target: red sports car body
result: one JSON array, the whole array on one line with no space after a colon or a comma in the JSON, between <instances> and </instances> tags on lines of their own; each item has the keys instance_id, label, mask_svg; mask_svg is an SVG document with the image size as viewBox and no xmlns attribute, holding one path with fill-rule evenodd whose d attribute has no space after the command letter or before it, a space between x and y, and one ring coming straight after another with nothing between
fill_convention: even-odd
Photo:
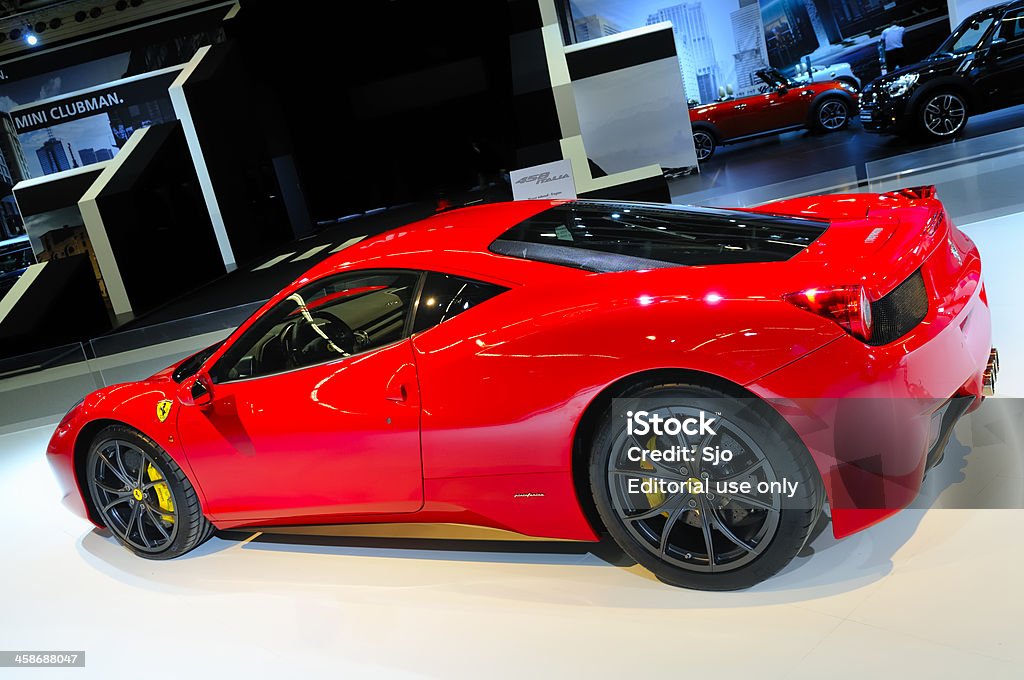
<instances>
[{"instance_id":1,"label":"red sports car body","mask_svg":"<svg viewBox=\"0 0 1024 680\"><path fill-rule=\"evenodd\" d=\"M141 554L183 522L193 489L198 522L220 528L332 523L433 522L484 525L540 537L595 541L609 522L593 499L587 468L610 401L639 385L693 385L771 405L776 430L796 433L814 463L815 479L829 498L834 533L839 537L861 530L912 502L934 451L936 417L944 433L994 382L989 315L978 250L948 219L932 190L801 198L740 211L604 202L523 202L482 206L444 213L357 244L328 259L281 292L219 346L144 380L100 389L70 411L54 433L47 454L70 508L99 526L114 522ZM905 438L864 462L838 452L836 402L872 397L922 405L898 424ZM680 580L653 567L664 580L700 587L744 587L766 574L728 585ZM135 465L118 459L117 440L148 453ZM105 455L97 442L113 426L136 434L113 437ZM715 572L718 536L709 534L705 566Z\"/></svg>"}]
</instances>

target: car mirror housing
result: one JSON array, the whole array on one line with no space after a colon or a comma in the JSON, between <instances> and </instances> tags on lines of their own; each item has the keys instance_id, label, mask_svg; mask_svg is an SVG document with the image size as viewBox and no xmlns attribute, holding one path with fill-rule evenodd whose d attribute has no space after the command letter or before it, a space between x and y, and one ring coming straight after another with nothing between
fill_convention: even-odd
<instances>
[{"instance_id":1,"label":"car mirror housing","mask_svg":"<svg viewBox=\"0 0 1024 680\"><path fill-rule=\"evenodd\" d=\"M179 385L177 394L178 400L183 406L205 406L212 403L212 393L211 382L208 375L202 374L188 378Z\"/></svg>"}]
</instances>

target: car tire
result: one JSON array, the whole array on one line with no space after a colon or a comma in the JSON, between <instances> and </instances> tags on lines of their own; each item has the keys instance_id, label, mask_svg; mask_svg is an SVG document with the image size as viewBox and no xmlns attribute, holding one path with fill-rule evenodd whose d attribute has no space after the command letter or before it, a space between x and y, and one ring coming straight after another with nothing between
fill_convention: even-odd
<instances>
[{"instance_id":1,"label":"car tire","mask_svg":"<svg viewBox=\"0 0 1024 680\"><path fill-rule=\"evenodd\" d=\"M948 91L939 91L926 94L918 108L916 116L918 130L925 139L932 140L948 139L954 137L963 131L969 119L969 109L965 98L956 92Z\"/></svg>"},{"instance_id":2,"label":"car tire","mask_svg":"<svg viewBox=\"0 0 1024 680\"><path fill-rule=\"evenodd\" d=\"M849 125L851 108L848 102L838 96L831 96L821 100L815 108L813 121L815 128L823 132L835 132L843 129Z\"/></svg>"},{"instance_id":3,"label":"car tire","mask_svg":"<svg viewBox=\"0 0 1024 680\"><path fill-rule=\"evenodd\" d=\"M626 494L621 483L634 473L619 466L644 465L628 462L627 451L640 440L628 432L623 404L606 409L590 450L589 475L594 502L604 526L622 550L666 584L707 591L729 591L752 587L778 573L802 550L821 516L824 497L820 476L805 446L776 412L755 398L737 398L700 385L666 384L638 389L627 398L650 412L662 409L704 410L717 416L719 447L728 444L738 449L733 461L713 470L720 480L739 479L751 469L747 478L755 489L762 482L787 480L798 484L790 499L785 493L741 494L688 493ZM640 470L636 476L667 479L673 462ZM676 470L677 479L704 476L698 464L685 463ZM648 448L664 448L667 438L657 437L642 443ZM640 507L626 507L638 499ZM710 492L716 490L713 484L705 488Z\"/></svg>"},{"instance_id":4,"label":"car tire","mask_svg":"<svg viewBox=\"0 0 1024 680\"><path fill-rule=\"evenodd\" d=\"M177 463L154 441L132 428L122 425L112 425L99 432L90 446L86 461L86 483L96 515L121 544L140 557L157 560L171 559L187 553L210 538L216 530L203 514L196 491Z\"/></svg>"},{"instance_id":5,"label":"car tire","mask_svg":"<svg viewBox=\"0 0 1024 680\"><path fill-rule=\"evenodd\" d=\"M693 140L698 162L703 162L708 160L714 155L718 145L716 137L710 130L699 128L693 131Z\"/></svg>"}]
</instances>

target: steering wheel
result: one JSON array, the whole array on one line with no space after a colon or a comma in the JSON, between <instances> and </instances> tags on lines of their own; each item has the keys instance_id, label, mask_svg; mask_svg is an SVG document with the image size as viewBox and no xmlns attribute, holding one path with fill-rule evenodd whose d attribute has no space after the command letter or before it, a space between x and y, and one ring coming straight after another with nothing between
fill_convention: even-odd
<instances>
[{"instance_id":1,"label":"steering wheel","mask_svg":"<svg viewBox=\"0 0 1024 680\"><path fill-rule=\"evenodd\" d=\"M307 365L310 357L318 355L325 356L333 352L340 357L356 353L357 335L345 322L332 314L322 311L312 315L312 323L301 317L284 328L281 339L284 349L292 364L297 367ZM335 351L340 349L342 353Z\"/></svg>"}]
</instances>

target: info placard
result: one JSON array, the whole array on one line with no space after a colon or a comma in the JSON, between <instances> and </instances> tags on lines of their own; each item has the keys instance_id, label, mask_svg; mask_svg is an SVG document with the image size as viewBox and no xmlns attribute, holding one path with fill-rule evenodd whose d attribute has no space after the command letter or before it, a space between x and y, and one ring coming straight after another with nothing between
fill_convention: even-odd
<instances>
[{"instance_id":1,"label":"info placard","mask_svg":"<svg viewBox=\"0 0 1024 680\"><path fill-rule=\"evenodd\" d=\"M577 197L572 171L571 163L568 159L511 171L510 175L514 200L573 199Z\"/></svg>"}]
</instances>

